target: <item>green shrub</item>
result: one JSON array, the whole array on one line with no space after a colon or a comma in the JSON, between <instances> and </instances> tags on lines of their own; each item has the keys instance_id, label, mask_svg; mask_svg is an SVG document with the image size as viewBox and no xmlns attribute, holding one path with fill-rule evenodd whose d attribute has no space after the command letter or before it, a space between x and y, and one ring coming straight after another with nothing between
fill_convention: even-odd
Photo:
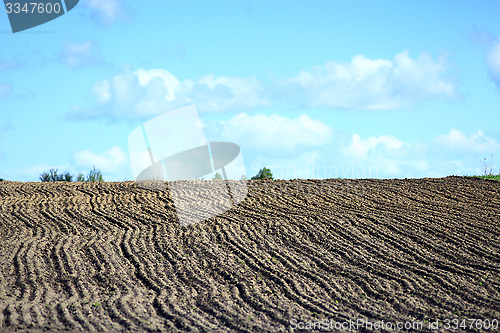
<instances>
[{"instance_id":1,"label":"green shrub","mask_svg":"<svg viewBox=\"0 0 500 333\"><path fill-rule=\"evenodd\" d=\"M213 179L212 177L212 180L221 180L223 179L220 173L218 171Z\"/></svg>"},{"instance_id":2,"label":"green shrub","mask_svg":"<svg viewBox=\"0 0 500 333\"><path fill-rule=\"evenodd\" d=\"M263 167L256 176L255 176L251 178L252 180L259 179L273 179L273 176L271 170L264 167Z\"/></svg>"},{"instance_id":3,"label":"green shrub","mask_svg":"<svg viewBox=\"0 0 500 333\"><path fill-rule=\"evenodd\" d=\"M94 166L93 171L92 169L87 177L86 181L91 182L97 181L102 182L103 180L104 182L103 177L100 171L95 169L95 167Z\"/></svg>"},{"instance_id":4,"label":"green shrub","mask_svg":"<svg viewBox=\"0 0 500 333\"><path fill-rule=\"evenodd\" d=\"M67 172L68 173L63 174L59 174L57 173L57 169L50 169L50 171L49 172L45 172L40 175L40 180L43 182L47 182L66 181L71 182L73 177L72 175Z\"/></svg>"},{"instance_id":5,"label":"green shrub","mask_svg":"<svg viewBox=\"0 0 500 333\"><path fill-rule=\"evenodd\" d=\"M93 182L97 181L100 182L104 181L103 177L100 171L95 169L95 167L93 167L93 168L85 178L85 174L81 173L77 176L77 181L80 182Z\"/></svg>"},{"instance_id":6,"label":"green shrub","mask_svg":"<svg viewBox=\"0 0 500 333\"><path fill-rule=\"evenodd\" d=\"M57 173L57 169L50 169L50 172L45 172L40 175L40 180L43 182L68 181L69 182L73 181L73 177L70 173L60 174ZM81 182L87 182L100 181L98 182L104 181L103 177L100 171L95 169L95 166L89 173L86 179L83 173L81 173L77 176L76 181Z\"/></svg>"}]
</instances>

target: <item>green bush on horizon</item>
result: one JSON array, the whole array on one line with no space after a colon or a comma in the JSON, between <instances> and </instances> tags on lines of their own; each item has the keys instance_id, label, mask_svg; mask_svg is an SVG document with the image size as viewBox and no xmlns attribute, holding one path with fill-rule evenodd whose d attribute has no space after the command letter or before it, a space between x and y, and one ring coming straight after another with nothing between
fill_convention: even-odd
<instances>
[{"instance_id":1,"label":"green bush on horizon","mask_svg":"<svg viewBox=\"0 0 500 333\"><path fill-rule=\"evenodd\" d=\"M43 182L47 182L66 181L71 182L73 177L68 171L64 174L59 174L57 173L57 169L51 169L50 168L49 172L45 172L40 175L40 180Z\"/></svg>"},{"instance_id":2,"label":"green bush on horizon","mask_svg":"<svg viewBox=\"0 0 500 333\"><path fill-rule=\"evenodd\" d=\"M214 180L221 180L223 179L221 174L218 172L217 172L214 178L211 179Z\"/></svg>"},{"instance_id":3,"label":"green bush on horizon","mask_svg":"<svg viewBox=\"0 0 500 333\"><path fill-rule=\"evenodd\" d=\"M265 167L263 167L258 173L257 175L251 178L252 180L261 179L265 179L265 178L269 179L273 179L273 176L271 170Z\"/></svg>"},{"instance_id":4,"label":"green bush on horizon","mask_svg":"<svg viewBox=\"0 0 500 333\"><path fill-rule=\"evenodd\" d=\"M45 172L40 175L40 180L43 182L47 182L66 181L70 182L73 181L73 177L68 171L64 174L58 174L56 169L50 169L50 172ZM85 179L84 173L80 173L76 178L76 182L92 182L97 181L101 182L104 181L103 177L100 171L95 169L94 166Z\"/></svg>"},{"instance_id":5,"label":"green bush on horizon","mask_svg":"<svg viewBox=\"0 0 500 333\"><path fill-rule=\"evenodd\" d=\"M93 167L93 168L89 173L86 180L85 181L89 182L93 182L97 181L100 182L104 181L103 177L100 171L95 169L95 167ZM81 175L83 175L82 173Z\"/></svg>"}]
</instances>

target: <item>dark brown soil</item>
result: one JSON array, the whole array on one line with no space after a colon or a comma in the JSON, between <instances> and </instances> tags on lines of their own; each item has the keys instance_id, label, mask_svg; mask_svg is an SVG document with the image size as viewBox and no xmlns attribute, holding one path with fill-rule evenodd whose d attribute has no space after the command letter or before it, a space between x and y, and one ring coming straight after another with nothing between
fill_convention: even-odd
<instances>
[{"instance_id":1,"label":"dark brown soil","mask_svg":"<svg viewBox=\"0 0 500 333\"><path fill-rule=\"evenodd\" d=\"M138 188L134 182L108 183L38 183L0 182L0 330L31 332L56 331L115 331L270 332L299 330L313 324L322 331L341 331L349 325L350 331L412 331L396 328L397 323L415 325L413 331L430 332L491 331L476 325L500 322L500 182L475 178L449 177L438 179L370 180L274 180L248 181L248 196L236 208L203 222L181 227L169 191ZM467 320L467 328L447 329L447 320Z\"/></svg>"}]
</instances>

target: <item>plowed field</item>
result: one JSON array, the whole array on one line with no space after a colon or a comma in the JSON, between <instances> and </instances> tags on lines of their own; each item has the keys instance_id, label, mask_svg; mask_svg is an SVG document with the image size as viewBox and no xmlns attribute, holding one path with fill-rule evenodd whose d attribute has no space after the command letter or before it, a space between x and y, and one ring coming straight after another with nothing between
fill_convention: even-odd
<instances>
[{"instance_id":1,"label":"plowed field","mask_svg":"<svg viewBox=\"0 0 500 333\"><path fill-rule=\"evenodd\" d=\"M139 188L134 182L80 183L38 183L0 182L0 330L33 332L66 331L265 332L292 331L314 326L324 331L397 331L398 323L422 332L495 331L485 326L500 319L500 182L466 177L449 177L437 179L374 180L276 180L248 181L248 196L235 208L205 221L180 227L169 190ZM446 330L457 319L476 320L473 327Z\"/></svg>"}]
</instances>

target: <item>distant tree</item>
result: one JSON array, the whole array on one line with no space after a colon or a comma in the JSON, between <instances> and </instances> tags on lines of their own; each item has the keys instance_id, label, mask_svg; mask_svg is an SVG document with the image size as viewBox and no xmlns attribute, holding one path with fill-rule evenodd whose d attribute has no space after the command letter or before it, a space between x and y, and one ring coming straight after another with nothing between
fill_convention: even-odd
<instances>
[{"instance_id":1,"label":"distant tree","mask_svg":"<svg viewBox=\"0 0 500 333\"><path fill-rule=\"evenodd\" d=\"M218 171L213 179L212 177L212 180L221 180L223 179L220 173Z\"/></svg>"},{"instance_id":2,"label":"distant tree","mask_svg":"<svg viewBox=\"0 0 500 333\"><path fill-rule=\"evenodd\" d=\"M271 170L267 168L263 167L256 176L255 176L251 178L252 180L259 179L273 179L273 176Z\"/></svg>"},{"instance_id":3,"label":"distant tree","mask_svg":"<svg viewBox=\"0 0 500 333\"><path fill-rule=\"evenodd\" d=\"M0 181L4 181L4 179L0 178Z\"/></svg>"},{"instance_id":4,"label":"distant tree","mask_svg":"<svg viewBox=\"0 0 500 333\"><path fill-rule=\"evenodd\" d=\"M246 175L243 174L240 179L241 180L247 180L247 179Z\"/></svg>"},{"instance_id":5,"label":"distant tree","mask_svg":"<svg viewBox=\"0 0 500 333\"><path fill-rule=\"evenodd\" d=\"M47 182L66 181L71 182L73 177L72 175L67 172L68 173L63 174L59 174L57 173L57 169L50 169L49 173L45 172L40 175L40 180L43 182Z\"/></svg>"}]
</instances>

